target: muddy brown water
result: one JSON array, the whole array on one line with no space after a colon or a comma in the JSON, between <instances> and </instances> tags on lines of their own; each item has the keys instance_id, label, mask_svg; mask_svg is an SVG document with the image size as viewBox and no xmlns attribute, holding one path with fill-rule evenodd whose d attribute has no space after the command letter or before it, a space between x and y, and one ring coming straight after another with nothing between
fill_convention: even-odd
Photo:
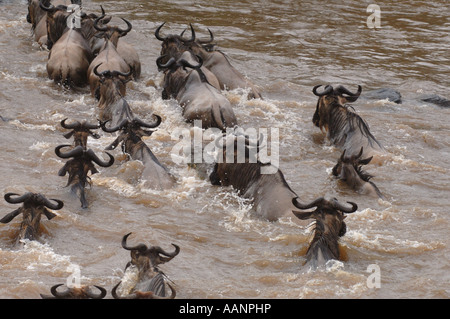
<instances>
[{"instance_id":1,"label":"muddy brown water","mask_svg":"<svg viewBox=\"0 0 450 319\"><path fill-rule=\"evenodd\" d=\"M67 142L59 123L64 118L96 121L96 102L86 89L66 90L49 81L46 71L47 52L34 43L26 17L26 1L1 1L0 6L0 114L5 121L0 121L0 189L2 196L6 193L38 192L64 201L65 206L52 221L43 218L40 239L18 248L13 245L21 217L0 226L0 298L38 298L54 284L64 283L79 271L80 283L104 286L109 291L122 277L130 254L119 246L122 236L131 231L130 243L144 242L171 250L173 242L181 247L180 255L160 267L173 282L180 298L450 298L449 206L450 140L449 109L420 101L420 95L432 94L448 97L450 72L449 3L445 1L378 1L381 11L381 28L371 29L366 25L368 1L223 1L85 1L84 10L98 12L101 3L110 14L131 20L134 28L126 38L138 51L142 64L142 80L129 83L127 98L135 113L144 119L150 119L152 112L162 115L164 121L155 134L145 140L159 159L177 178L176 187L166 191L152 191L138 178L142 168L139 162L125 162L118 149L112 152L117 160L112 168L99 168L100 173L92 176L92 187L86 191L90 207L82 210L79 200L66 189L67 178L56 175L64 162L55 156L54 147ZM242 91L227 92L241 126L247 128L279 128L280 138L280 167L293 190L305 201L325 196L356 202L359 210L346 218L347 232L341 240L343 260L330 262L327 266L313 271L304 267L306 249L311 238L310 228L297 226L288 216L276 222L263 221L253 214L249 202L241 199L229 188L214 187L194 169L175 162L169 154L178 141L171 134L177 129L193 129L181 116L180 108L174 100L162 101L160 83L161 77L155 63L161 44L154 36L155 29L165 20L163 34L180 33L192 22L199 37L207 37L210 28L220 49L226 52L232 63L261 89L265 100L248 100ZM363 92L388 87L399 91L403 97L401 105L382 99L359 99L353 107L369 124L373 134L387 149L389 158L381 165L369 165L366 170L375 176L373 180L386 198L382 200L353 192L332 177L331 170L340 153L311 122L317 100L310 89L317 84L342 84L351 90L362 84ZM102 138L87 143L104 158L103 150L115 137L101 132ZM2 217L18 207L1 200L0 209ZM374 287L371 274L379 274L380 285Z\"/></svg>"}]
</instances>

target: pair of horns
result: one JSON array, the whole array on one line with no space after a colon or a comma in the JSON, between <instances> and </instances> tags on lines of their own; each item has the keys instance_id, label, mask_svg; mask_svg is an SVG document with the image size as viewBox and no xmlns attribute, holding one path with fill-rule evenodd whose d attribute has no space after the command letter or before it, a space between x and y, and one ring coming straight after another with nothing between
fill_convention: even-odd
<instances>
[{"instance_id":1,"label":"pair of horns","mask_svg":"<svg viewBox=\"0 0 450 319\"><path fill-rule=\"evenodd\" d=\"M99 31L109 31L109 30L114 28L115 29L123 36L130 32L132 28L132 24L127 20L124 18L120 18L126 23L127 27L126 30L116 26L112 27L107 27L103 22L102 25L99 25L99 23L103 18L104 20L105 14L103 10L102 11L102 15L94 20L94 28Z\"/></svg>"},{"instance_id":2,"label":"pair of horns","mask_svg":"<svg viewBox=\"0 0 450 319\"><path fill-rule=\"evenodd\" d=\"M315 85L312 91L315 95L320 97L323 96L327 95L332 94L343 96L343 94L347 95L349 97L346 97L349 102L354 102L360 95L362 91L362 87L358 84L358 89L356 93L353 93L344 87L340 85L338 87L334 88L330 85L326 85L323 91L318 93L317 89L323 85Z\"/></svg>"},{"instance_id":3,"label":"pair of horns","mask_svg":"<svg viewBox=\"0 0 450 319\"><path fill-rule=\"evenodd\" d=\"M99 77L115 77L122 76L127 77L131 75L132 73L132 68L130 67L128 72L126 73L122 73L124 72L113 70L115 71L106 70L100 73L99 74L98 69L102 63L96 65L93 71L95 75L96 75Z\"/></svg>"},{"instance_id":4,"label":"pair of horns","mask_svg":"<svg viewBox=\"0 0 450 319\"><path fill-rule=\"evenodd\" d=\"M173 57L171 57L167 63L163 64L160 62L167 57L167 55L163 55L159 57L158 57L156 61L158 68L162 69L166 69L174 67L182 67L184 68L188 67L194 69L199 69L203 65L203 61L200 56L196 55L197 58L199 62L199 64L195 66L191 64L187 61L184 59L182 59L178 61Z\"/></svg>"},{"instance_id":5,"label":"pair of horns","mask_svg":"<svg viewBox=\"0 0 450 319\"><path fill-rule=\"evenodd\" d=\"M133 120L125 119L120 122L117 126L110 128L108 128L104 125L108 122L101 122L100 125L103 131L110 133L112 133L125 128L131 125L132 126L136 126L148 128L155 128L160 125L160 124L162 120L160 116L156 114L152 115L156 118L155 122L151 123L147 123L138 118L134 118Z\"/></svg>"},{"instance_id":6,"label":"pair of horns","mask_svg":"<svg viewBox=\"0 0 450 319\"><path fill-rule=\"evenodd\" d=\"M295 207L304 210L316 207L316 210L312 212L294 212L294 215L301 219L306 219L311 217L314 212L323 211L340 211L346 213L352 213L356 211L358 207L355 203L351 202L347 202L351 207L342 204L335 198L328 200L322 197L318 198L311 202L306 204L299 202L298 197L292 199L292 202Z\"/></svg>"},{"instance_id":7,"label":"pair of horns","mask_svg":"<svg viewBox=\"0 0 450 319\"><path fill-rule=\"evenodd\" d=\"M104 152L109 156L109 161L107 162L102 160L95 154L93 150L90 149L86 150L80 145L69 151L65 153L61 153L61 148L72 146L70 145L64 144L56 147L55 150L56 155L61 158L72 158L70 157L76 158L85 155L91 160L93 161L100 166L104 167L108 167L112 165L114 162L114 157L110 154L108 152Z\"/></svg>"},{"instance_id":8,"label":"pair of horns","mask_svg":"<svg viewBox=\"0 0 450 319\"><path fill-rule=\"evenodd\" d=\"M59 291L56 289L64 284L58 284L53 286L52 286L50 290L53 297L41 294L42 299L50 299L54 297L54 298L59 299L63 299L75 296L76 298L77 296L77 292L73 289L78 289L76 288L69 288L64 291ZM97 294L93 293L89 288L90 287L85 287L81 288L85 293L86 296L93 299L102 299L106 296L107 292L105 288L98 286L94 285L100 292Z\"/></svg>"},{"instance_id":9,"label":"pair of horns","mask_svg":"<svg viewBox=\"0 0 450 319\"><path fill-rule=\"evenodd\" d=\"M170 253L167 252L160 247L158 246L154 246L148 247L144 244L141 243L137 245L132 247L127 245L127 239L131 233L131 232L123 236L122 243L121 243L123 248L130 251L137 250L139 253L144 254L148 254L148 253L157 255L163 263L167 262L174 258L180 251L180 247L174 244L171 244L175 247L175 251ZM159 256L160 254L166 256L166 257Z\"/></svg>"},{"instance_id":10,"label":"pair of horns","mask_svg":"<svg viewBox=\"0 0 450 319\"><path fill-rule=\"evenodd\" d=\"M28 201L33 201L37 203L45 206L53 210L57 210L61 209L64 205L62 201L57 199L48 199L43 195L41 194L28 192L20 196L19 194L13 193L8 193L4 195L4 199L9 203L16 204L22 203ZM56 202L56 204L51 202L52 201ZM13 196L19 196L17 197L11 197Z\"/></svg>"},{"instance_id":11,"label":"pair of horns","mask_svg":"<svg viewBox=\"0 0 450 319\"><path fill-rule=\"evenodd\" d=\"M155 36L158 40L163 41L167 40L168 37L163 37L160 35L160 31L163 26L164 26L166 22L163 22L155 31ZM208 28L209 33L210 35L210 39L208 40L197 40L200 44L207 44L213 42L214 38L214 36L211 30ZM192 24L188 24L190 25L191 33L191 38L189 39L185 39L186 42L192 42L196 40L196 38L195 32L193 27ZM180 34L180 37L183 37L185 30Z\"/></svg>"},{"instance_id":12,"label":"pair of horns","mask_svg":"<svg viewBox=\"0 0 450 319\"><path fill-rule=\"evenodd\" d=\"M63 128L68 129L78 129L82 128L89 129L97 129L100 127L99 124L94 124L88 123L85 121L82 122L78 121L74 121L76 122L69 124L65 122L69 119L68 118L64 118L60 123Z\"/></svg>"}]
</instances>

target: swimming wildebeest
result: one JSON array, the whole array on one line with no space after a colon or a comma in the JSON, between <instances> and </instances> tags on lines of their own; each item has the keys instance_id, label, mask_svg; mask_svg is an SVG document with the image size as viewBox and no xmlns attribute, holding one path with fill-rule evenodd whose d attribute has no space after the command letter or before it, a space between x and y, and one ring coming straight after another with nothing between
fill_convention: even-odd
<instances>
[{"instance_id":1,"label":"swimming wildebeest","mask_svg":"<svg viewBox=\"0 0 450 319\"><path fill-rule=\"evenodd\" d=\"M163 98L175 98L183 109L182 115L187 121L192 122L195 120L202 120L202 128L216 127L222 130L237 125L237 120L229 100L216 88L208 82L206 75L202 72L201 67L202 65L201 58L199 63L195 65L191 64L183 58L177 61L175 58L171 58L166 64L160 64L163 56L158 58L156 62L160 70L165 70L164 83Z\"/></svg>"},{"instance_id":2,"label":"swimming wildebeest","mask_svg":"<svg viewBox=\"0 0 450 319\"><path fill-rule=\"evenodd\" d=\"M179 246L172 244L176 249L172 252L167 252L158 246L148 246L142 243L135 246L128 246L127 239L131 233L127 233L122 240L122 247L125 249L130 251L131 261L126 264L125 271L137 271L137 281L128 293L123 295L118 295L116 290L120 284L120 282L115 286L112 292L114 298L127 298L131 299L144 298L156 299L157 298L175 298L176 293L174 288L169 284L167 283L171 291L171 295L166 297L166 276L158 267L158 266L171 260L179 254L180 250Z\"/></svg>"},{"instance_id":3,"label":"swimming wildebeest","mask_svg":"<svg viewBox=\"0 0 450 319\"><path fill-rule=\"evenodd\" d=\"M318 266L323 265L330 259L339 260L340 256L339 245L339 238L343 236L346 232L346 225L344 220L347 216L343 215L357 211L357 205L352 202L348 202L349 206L338 202L335 198L328 200L321 197L307 204L300 203L295 197L292 201L295 207L302 210L306 210L312 208L316 209L312 211L292 211L295 216L303 220L312 218L315 219L313 238L306 253L306 263L314 268Z\"/></svg>"},{"instance_id":4,"label":"swimming wildebeest","mask_svg":"<svg viewBox=\"0 0 450 319\"><path fill-rule=\"evenodd\" d=\"M220 83L221 89L233 90L239 88L249 88L251 91L248 96L250 98L261 98L261 94L254 84L243 76L236 68L232 66L228 59L223 52L213 49L214 46L211 44L214 38L210 30L210 40L205 41L197 40L193 27L190 24L191 34L191 38L187 39L180 35L169 35L164 37L160 35L160 31L165 23L164 21L155 31L155 37L162 42L161 56L168 55L167 61L173 56L177 61L179 59L184 51L190 51L195 55L200 57L203 61L205 67L215 74ZM162 62L167 62L163 60Z\"/></svg>"},{"instance_id":5,"label":"swimming wildebeest","mask_svg":"<svg viewBox=\"0 0 450 319\"><path fill-rule=\"evenodd\" d=\"M120 131L119 135L113 143L106 148L108 150L113 150L121 143L123 152L129 155L131 159L141 161L145 167L141 178L147 181L150 188L163 190L173 187L174 183L174 178L168 171L159 161L147 145L142 139L143 136L149 136L154 132L151 130L145 130L145 128L155 128L160 125L162 119L158 115L154 114L155 120L153 123L147 123L137 118L132 119L134 120L124 119L118 126L106 128L105 123L101 123L101 127L105 132L112 133Z\"/></svg>"},{"instance_id":6,"label":"swimming wildebeest","mask_svg":"<svg viewBox=\"0 0 450 319\"><path fill-rule=\"evenodd\" d=\"M332 174L337 177L341 180L345 182L350 188L362 194L368 194L373 196L377 196L383 199L383 196L377 186L370 180L373 176L362 170L362 165L367 165L372 159L372 157L367 158L363 159L361 157L363 153L363 148L362 146L359 153L355 155L349 156L345 156L346 150L344 150L339 159L337 163L332 170Z\"/></svg>"},{"instance_id":7,"label":"swimming wildebeest","mask_svg":"<svg viewBox=\"0 0 450 319\"><path fill-rule=\"evenodd\" d=\"M367 123L349 106L345 103L355 102L361 94L362 87L358 85L358 91L354 94L342 86L334 88L328 84L321 93L317 89L322 85L318 85L313 88L313 93L319 97L314 115L312 120L314 124L322 130L324 129L327 133L327 137L331 144L342 150L346 150L347 155L354 155L359 153L362 146L364 150L363 158L364 157L385 153L384 147L377 141L370 131Z\"/></svg>"},{"instance_id":8,"label":"swimming wildebeest","mask_svg":"<svg viewBox=\"0 0 450 319\"><path fill-rule=\"evenodd\" d=\"M295 208L292 204L292 199L299 197L288 184L282 171L268 163L263 163L259 161L258 156L259 151L262 147L262 138L256 142L243 135L234 135L234 133L216 139L216 147L222 155L222 160L217 160L213 170L209 177L212 185L231 186L241 196L252 200L254 210L257 216L270 221L275 221L284 216L290 216ZM239 150L244 150L244 153L240 155ZM234 152L232 154L227 156L228 151Z\"/></svg>"},{"instance_id":9,"label":"swimming wildebeest","mask_svg":"<svg viewBox=\"0 0 450 319\"><path fill-rule=\"evenodd\" d=\"M23 219L19 229L18 241L22 239L35 240L38 236L41 225L40 226L41 215L44 214L49 221L57 215L48 210L59 210L64 206L63 202L57 199L47 199L43 194L28 192L20 196L14 193L8 193L4 195L4 199L9 203L16 204L22 204L21 207L6 215L0 220L1 223L8 223L13 219L20 214L22 214Z\"/></svg>"},{"instance_id":10,"label":"swimming wildebeest","mask_svg":"<svg viewBox=\"0 0 450 319\"><path fill-rule=\"evenodd\" d=\"M71 145L60 145L55 148L55 152L58 157L66 159L66 158L70 158L58 172L58 176L65 176L68 172L69 176L67 186L71 185L71 190L79 196L82 208L88 208L88 203L85 194L85 189L87 185L90 185L90 177L88 176L89 170L92 174L99 173L94 164L94 163L102 167L110 167L114 162L114 157L110 154L106 152L109 157L109 161L103 161L95 154L93 150L84 148L80 145L65 153L61 152L61 148L66 147L71 147Z\"/></svg>"},{"instance_id":11,"label":"swimming wildebeest","mask_svg":"<svg viewBox=\"0 0 450 319\"><path fill-rule=\"evenodd\" d=\"M105 288L95 285L94 285L99 291L99 293L95 293L90 286L84 285L80 287L67 287L65 291L57 291L58 287L62 286L64 284L59 284L52 286L50 290L52 295L39 294L42 299L102 299L106 296L107 292Z\"/></svg>"},{"instance_id":12,"label":"swimming wildebeest","mask_svg":"<svg viewBox=\"0 0 450 319\"><path fill-rule=\"evenodd\" d=\"M83 146L83 148L87 149L87 141L89 136L90 136L96 139L100 139L100 136L91 130L100 128L100 126L97 122L96 124L89 123L86 121L76 121L72 123L66 123L67 118L61 121L60 123L63 128L71 130L70 132L64 134L64 137L68 139L73 136L74 140L74 145L75 147L79 145Z\"/></svg>"},{"instance_id":13,"label":"swimming wildebeest","mask_svg":"<svg viewBox=\"0 0 450 319\"><path fill-rule=\"evenodd\" d=\"M112 70L124 73L132 72L132 69L118 52L117 50L117 46L119 38L125 36L132 28L131 22L123 18L122 19L128 27L124 29L118 26L108 26L108 32L103 31L105 27L100 21L104 18L104 14L95 20L94 25L95 29L102 33L105 41L97 56L92 61L87 71L91 92L92 96L98 96L97 92L100 80L94 69L97 68L97 72L100 73L107 70ZM125 96L125 90L121 93Z\"/></svg>"},{"instance_id":14,"label":"swimming wildebeest","mask_svg":"<svg viewBox=\"0 0 450 319\"><path fill-rule=\"evenodd\" d=\"M126 83L130 80L131 70L126 73L114 70L105 70L100 73L98 72L99 64L92 70L99 80L99 86L96 94L98 98L99 120L102 122L109 122L109 125L116 126L124 120L131 120L135 117L128 102L124 97L126 89Z\"/></svg>"}]
</instances>

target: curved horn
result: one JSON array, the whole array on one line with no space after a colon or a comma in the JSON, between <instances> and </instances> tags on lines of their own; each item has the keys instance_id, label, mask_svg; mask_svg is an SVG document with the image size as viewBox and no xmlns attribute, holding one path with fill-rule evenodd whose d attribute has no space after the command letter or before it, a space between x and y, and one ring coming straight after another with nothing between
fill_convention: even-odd
<instances>
[{"instance_id":1,"label":"curved horn","mask_svg":"<svg viewBox=\"0 0 450 319\"><path fill-rule=\"evenodd\" d=\"M43 197L43 202L46 207L51 209L54 210L60 210L64 205L64 204L61 200L55 199L47 199L44 195ZM56 204L52 203L51 200L56 202Z\"/></svg>"},{"instance_id":2,"label":"curved horn","mask_svg":"<svg viewBox=\"0 0 450 319\"><path fill-rule=\"evenodd\" d=\"M111 291L111 293L114 299L135 299L134 295L130 295L123 297L118 295L117 293L117 289L119 285L120 285L122 281L118 281L120 282L114 286Z\"/></svg>"},{"instance_id":3,"label":"curved horn","mask_svg":"<svg viewBox=\"0 0 450 319\"><path fill-rule=\"evenodd\" d=\"M188 67L193 69L197 69L201 67L203 63L203 61L198 55L197 57L199 61L199 64L195 66L189 63L189 62L184 59L182 59L179 61L182 66L184 67Z\"/></svg>"},{"instance_id":4,"label":"curved horn","mask_svg":"<svg viewBox=\"0 0 450 319\"><path fill-rule=\"evenodd\" d=\"M72 146L73 145L64 144L62 145L60 145L55 148L55 152L58 157L63 158L77 157L83 154L83 147L80 145L70 151L63 153L60 150L61 148L66 147Z\"/></svg>"},{"instance_id":5,"label":"curved horn","mask_svg":"<svg viewBox=\"0 0 450 319\"><path fill-rule=\"evenodd\" d=\"M155 31L155 36L158 40L163 41L167 40L166 39L166 38L161 37L159 33L160 33L160 29L163 27L166 22L163 22Z\"/></svg>"},{"instance_id":6,"label":"curved horn","mask_svg":"<svg viewBox=\"0 0 450 319\"><path fill-rule=\"evenodd\" d=\"M168 55L163 55L159 57L158 57L156 61L157 66L161 69L170 68L176 61L174 57L171 57L167 63L163 64L161 64L162 59L166 58L167 56Z\"/></svg>"},{"instance_id":7,"label":"curved horn","mask_svg":"<svg viewBox=\"0 0 450 319\"><path fill-rule=\"evenodd\" d=\"M340 95L345 94L346 94L353 97L354 96L359 96L362 91L362 88L359 84L358 87L358 91L355 93L350 92L350 91L343 86L341 85L339 85L334 91L335 93Z\"/></svg>"},{"instance_id":8,"label":"curved horn","mask_svg":"<svg viewBox=\"0 0 450 319\"><path fill-rule=\"evenodd\" d=\"M206 44L210 43L214 41L214 36L211 30L208 28L209 33L210 35L210 39L208 40L196 40L201 44Z\"/></svg>"},{"instance_id":9,"label":"curved horn","mask_svg":"<svg viewBox=\"0 0 450 319\"><path fill-rule=\"evenodd\" d=\"M137 250L140 252L144 252L148 249L146 245L141 243L136 246L132 247L127 246L127 244L126 242L128 237L131 233L131 232L125 235L124 236L121 243L122 247L127 250Z\"/></svg>"},{"instance_id":10,"label":"curved horn","mask_svg":"<svg viewBox=\"0 0 450 319\"><path fill-rule=\"evenodd\" d=\"M132 27L132 25L129 21L124 18L120 18L127 24L127 29L117 28L118 30L122 35L123 36L127 34L127 33L131 31Z\"/></svg>"},{"instance_id":11,"label":"curved horn","mask_svg":"<svg viewBox=\"0 0 450 319\"><path fill-rule=\"evenodd\" d=\"M58 298L64 298L70 295L70 291L68 288L66 291L62 292L58 292L57 289L59 287L63 285L64 284L58 284L51 287L51 291L52 295Z\"/></svg>"},{"instance_id":12,"label":"curved horn","mask_svg":"<svg viewBox=\"0 0 450 319\"><path fill-rule=\"evenodd\" d=\"M99 26L98 24L100 21L101 20L105 17L105 14L102 14L101 16L95 19L94 24L95 25L93 25L96 30L101 31L108 31L108 27L104 25L103 26Z\"/></svg>"},{"instance_id":13,"label":"curved horn","mask_svg":"<svg viewBox=\"0 0 450 319\"><path fill-rule=\"evenodd\" d=\"M350 208L338 202L338 200L334 198L331 202L333 208L334 208L343 212L347 213L351 213L356 211L358 207L356 203L352 202L346 202L352 206L351 208Z\"/></svg>"},{"instance_id":14,"label":"curved horn","mask_svg":"<svg viewBox=\"0 0 450 319\"><path fill-rule=\"evenodd\" d=\"M4 199L9 203L16 204L21 203L25 201L32 196L32 193L28 192L21 196L15 193L8 193L4 195ZM14 195L20 196L19 197L13 198L10 197Z\"/></svg>"},{"instance_id":15,"label":"curved horn","mask_svg":"<svg viewBox=\"0 0 450 319\"><path fill-rule=\"evenodd\" d=\"M345 160L345 157L346 149L344 149L343 153L342 153L340 158L342 162L343 161Z\"/></svg>"},{"instance_id":16,"label":"curved horn","mask_svg":"<svg viewBox=\"0 0 450 319\"><path fill-rule=\"evenodd\" d=\"M109 121L103 122L101 122L100 125L103 131L110 133L113 133L121 129L126 126L129 122L128 119L123 119L117 126L108 128L104 125Z\"/></svg>"},{"instance_id":17,"label":"curved horn","mask_svg":"<svg viewBox=\"0 0 450 319\"><path fill-rule=\"evenodd\" d=\"M98 124L88 123L87 121L83 121L85 122L82 122L82 126L86 128L87 129L96 129L100 128L100 125Z\"/></svg>"},{"instance_id":18,"label":"curved horn","mask_svg":"<svg viewBox=\"0 0 450 319\"><path fill-rule=\"evenodd\" d=\"M77 128L81 126L81 123L79 121L75 121L75 122L71 124L67 124L65 123L68 118L64 118L66 119L63 119L60 123L61 126L66 129L73 129Z\"/></svg>"},{"instance_id":19,"label":"curved horn","mask_svg":"<svg viewBox=\"0 0 450 319\"><path fill-rule=\"evenodd\" d=\"M319 97L322 96L329 94L333 91L333 87L329 85L325 86L325 88L323 92L321 93L317 92L317 90L321 85L317 85L313 88L312 92L313 90L314 95L319 96Z\"/></svg>"},{"instance_id":20,"label":"curved horn","mask_svg":"<svg viewBox=\"0 0 450 319\"><path fill-rule=\"evenodd\" d=\"M190 22L191 35L191 39L187 40L184 41L191 42L195 41L195 39L196 37L194 29L191 23Z\"/></svg>"},{"instance_id":21,"label":"curved horn","mask_svg":"<svg viewBox=\"0 0 450 319\"><path fill-rule=\"evenodd\" d=\"M49 12L51 12L55 10L55 6L54 5L50 3L51 4L47 7L44 5L42 0L40 2L39 0L39 5L42 10Z\"/></svg>"},{"instance_id":22,"label":"curved horn","mask_svg":"<svg viewBox=\"0 0 450 319\"><path fill-rule=\"evenodd\" d=\"M107 162L102 160L96 155L92 149L87 150L87 154L92 161L93 161L100 166L105 167L110 167L114 162L114 158L110 153L106 152L105 152L109 157L109 161Z\"/></svg>"},{"instance_id":23,"label":"curved horn","mask_svg":"<svg viewBox=\"0 0 450 319\"><path fill-rule=\"evenodd\" d=\"M316 207L323 203L326 200L322 197L318 198L315 200L307 204L300 203L298 200L298 197L292 199L292 204L293 202L294 206L300 209L308 209L314 207Z\"/></svg>"},{"instance_id":24,"label":"curved horn","mask_svg":"<svg viewBox=\"0 0 450 319\"><path fill-rule=\"evenodd\" d=\"M96 294L92 292L89 289L86 293L90 298L95 299L102 299L106 296L107 292L105 288L95 285L93 286L100 290L100 293Z\"/></svg>"},{"instance_id":25,"label":"curved horn","mask_svg":"<svg viewBox=\"0 0 450 319\"><path fill-rule=\"evenodd\" d=\"M164 250L160 247L155 247L156 252L165 256L167 256L165 257L162 257L160 256L161 261L163 262L167 262L169 261L179 254L180 250L180 247L174 244L171 244L175 247L175 251L171 253L169 253Z\"/></svg>"},{"instance_id":26,"label":"curved horn","mask_svg":"<svg viewBox=\"0 0 450 319\"><path fill-rule=\"evenodd\" d=\"M355 159L357 159L361 157L363 153L363 146L362 146L359 153L355 156Z\"/></svg>"},{"instance_id":27,"label":"curved horn","mask_svg":"<svg viewBox=\"0 0 450 319\"><path fill-rule=\"evenodd\" d=\"M150 128L154 128L160 125L162 120L160 116L155 114L152 115L155 117L156 117L156 119L154 123L146 123L141 120L141 119L137 118L136 117L135 122L141 126L142 127Z\"/></svg>"},{"instance_id":28,"label":"curved horn","mask_svg":"<svg viewBox=\"0 0 450 319\"><path fill-rule=\"evenodd\" d=\"M128 72L126 73L124 73L120 71L113 71L112 70L111 75L116 76L122 76L127 77L131 75L133 70L132 69L134 68L130 67Z\"/></svg>"}]
</instances>

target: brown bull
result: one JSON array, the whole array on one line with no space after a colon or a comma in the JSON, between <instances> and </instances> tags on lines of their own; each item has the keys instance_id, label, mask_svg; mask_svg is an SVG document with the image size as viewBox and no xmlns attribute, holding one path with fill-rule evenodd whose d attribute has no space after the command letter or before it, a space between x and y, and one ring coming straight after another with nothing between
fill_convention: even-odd
<instances>
[{"instance_id":1,"label":"brown bull","mask_svg":"<svg viewBox=\"0 0 450 319\"><path fill-rule=\"evenodd\" d=\"M102 299L106 296L107 292L105 288L95 285L94 285L99 291L99 293L95 293L90 286L72 287L67 287L65 291L58 291L57 289L64 284L58 284L51 287L50 292L51 290L51 295L40 294L42 299Z\"/></svg>"},{"instance_id":2,"label":"brown bull","mask_svg":"<svg viewBox=\"0 0 450 319\"><path fill-rule=\"evenodd\" d=\"M63 128L71 130L71 131L65 134L64 133L64 137L68 139L73 136L74 140L74 147L81 145L85 150L87 147L87 141L89 136L90 136L96 139L100 139L100 136L91 130L100 128L99 123L93 124L89 123L86 121L81 121L83 122L76 121L73 123L66 123L67 118L59 122Z\"/></svg>"},{"instance_id":3,"label":"brown bull","mask_svg":"<svg viewBox=\"0 0 450 319\"><path fill-rule=\"evenodd\" d=\"M97 69L97 73L100 73L104 71L113 70L123 73L127 73L133 71L127 63L117 51L117 46L119 38L126 35L133 28L130 22L123 18L122 19L127 25L127 29L123 29L118 26L108 26L108 32L104 32L105 25L100 25L101 21L104 17L104 14L95 20L94 27L97 31L103 32L105 42L100 50L99 54L93 59L87 71L88 78L92 96L98 96L98 91L100 84L100 78L93 69ZM125 96L125 90L121 93Z\"/></svg>"},{"instance_id":4,"label":"brown bull","mask_svg":"<svg viewBox=\"0 0 450 319\"><path fill-rule=\"evenodd\" d=\"M43 194L29 192L20 196L14 193L8 193L4 195L4 199L9 203L16 204L22 204L21 207L6 215L0 220L1 223L8 223L21 213L23 217L18 237L18 241L22 239L35 240L39 234L41 215L43 214L50 220L57 215L47 209L58 210L63 207L63 202L56 199L49 200Z\"/></svg>"},{"instance_id":5,"label":"brown bull","mask_svg":"<svg viewBox=\"0 0 450 319\"><path fill-rule=\"evenodd\" d=\"M195 55L200 57L203 61L204 66L210 70L217 78L220 84L221 89L231 90L239 88L250 89L251 91L248 96L250 98L261 98L261 94L254 84L243 76L236 68L232 66L228 59L223 52L212 49L210 44L214 39L211 31L209 29L211 39L207 41L196 40L195 32L191 24L191 38L187 39L180 35L169 35L163 38L160 34L160 30L164 26L165 22L155 30L155 37L162 42L161 56L167 55L169 58L174 57L177 61L183 52L190 51Z\"/></svg>"},{"instance_id":6,"label":"brown bull","mask_svg":"<svg viewBox=\"0 0 450 319\"><path fill-rule=\"evenodd\" d=\"M363 156L366 157L376 154L381 154L385 152L384 148L371 133L368 125L351 107L346 105L346 103L355 102L361 94L362 87L358 85L358 91L354 94L342 86L334 88L328 84L321 93L317 89L322 85L318 85L313 88L313 93L319 97L314 115L312 120L314 125L327 132L327 137L333 145L344 151L344 148L349 156L357 154L363 146L364 152Z\"/></svg>"},{"instance_id":7,"label":"brown bull","mask_svg":"<svg viewBox=\"0 0 450 319\"><path fill-rule=\"evenodd\" d=\"M363 153L363 149L362 146L359 153L355 155L349 156L345 156L346 150L344 150L339 159L336 165L334 166L332 171L333 175L337 177L348 185L352 189L359 193L366 194L383 198L383 196L377 186L370 180L373 176L369 174L362 170L362 165L366 165L369 164L373 157L362 159L361 157Z\"/></svg>"},{"instance_id":8,"label":"brown bull","mask_svg":"<svg viewBox=\"0 0 450 319\"><path fill-rule=\"evenodd\" d=\"M126 264L125 271L138 271L137 280L129 292L122 296L117 293L117 289L121 282L115 286L112 292L114 298L135 299L141 298L146 299L160 299L162 298L171 299L175 298L176 293L174 288L169 284L167 283L171 291L171 296L166 296L166 280L167 276L157 267L171 260L179 254L180 250L179 246L172 244L176 249L172 252L167 252L158 246L148 246L142 243L135 246L128 246L127 239L131 233L127 233L122 240L122 247L125 249L130 251L131 261Z\"/></svg>"},{"instance_id":9,"label":"brown bull","mask_svg":"<svg viewBox=\"0 0 450 319\"><path fill-rule=\"evenodd\" d=\"M346 225L344 221L346 217L343 213L351 213L357 211L357 205L349 201L350 206L339 203L337 199L327 200L321 197L308 204L300 203L295 197L292 201L295 207L302 210L306 210L312 208L317 208L313 211L293 211L295 216L302 220L313 218L315 221L313 238L309 245L306 255L306 264L314 268L323 265L330 260L339 260L340 256L339 245L339 238L343 236L346 232Z\"/></svg>"},{"instance_id":10,"label":"brown bull","mask_svg":"<svg viewBox=\"0 0 450 319\"><path fill-rule=\"evenodd\" d=\"M237 120L232 107L229 101L219 90L209 83L207 78L201 69L202 63L201 59L197 65L193 65L184 59L176 60L172 58L165 64L161 64L162 57L157 58L157 65L162 70L166 70L164 80L163 98L175 98L183 109L183 117L189 122L196 120L202 120L202 128L216 127L224 131L228 127L233 127L237 125Z\"/></svg>"},{"instance_id":11,"label":"brown bull","mask_svg":"<svg viewBox=\"0 0 450 319\"><path fill-rule=\"evenodd\" d=\"M69 176L67 186L72 185L71 190L79 196L82 208L87 208L88 204L85 193L85 188L90 182L89 171L93 174L98 173L98 171L95 167L94 163L102 167L110 167L114 162L114 157L110 154L106 152L109 157L109 161L107 162L102 160L90 149L85 149L80 145L65 153L60 152L62 147L71 147L71 145L60 145L55 148L55 152L58 157L65 159L70 158L58 172L58 176L65 176L68 172Z\"/></svg>"},{"instance_id":12,"label":"brown bull","mask_svg":"<svg viewBox=\"0 0 450 319\"><path fill-rule=\"evenodd\" d=\"M98 99L99 120L102 122L109 122L111 126L116 126L125 119L132 120L134 116L130 106L126 99L124 97L126 90L126 83L130 80L131 70L126 73L118 71L105 70L100 73L98 72L99 64L92 70L99 80L99 86L96 95Z\"/></svg>"},{"instance_id":13,"label":"brown bull","mask_svg":"<svg viewBox=\"0 0 450 319\"><path fill-rule=\"evenodd\" d=\"M101 123L102 129L106 132L112 133L120 130L120 134L113 143L105 149L110 150L114 149L122 142L122 151L130 156L134 160L142 161L144 168L142 175L142 179L148 181L150 188L162 190L173 187L175 181L172 175L168 172L167 168L162 165L147 145L142 139L143 136L149 136L154 132L150 130L145 130L142 128L155 128L161 123L161 119L158 115L154 115L156 118L155 122L151 123L146 123L141 120L136 118L132 120L125 119L118 125L114 127L106 128L105 123Z\"/></svg>"}]
</instances>

